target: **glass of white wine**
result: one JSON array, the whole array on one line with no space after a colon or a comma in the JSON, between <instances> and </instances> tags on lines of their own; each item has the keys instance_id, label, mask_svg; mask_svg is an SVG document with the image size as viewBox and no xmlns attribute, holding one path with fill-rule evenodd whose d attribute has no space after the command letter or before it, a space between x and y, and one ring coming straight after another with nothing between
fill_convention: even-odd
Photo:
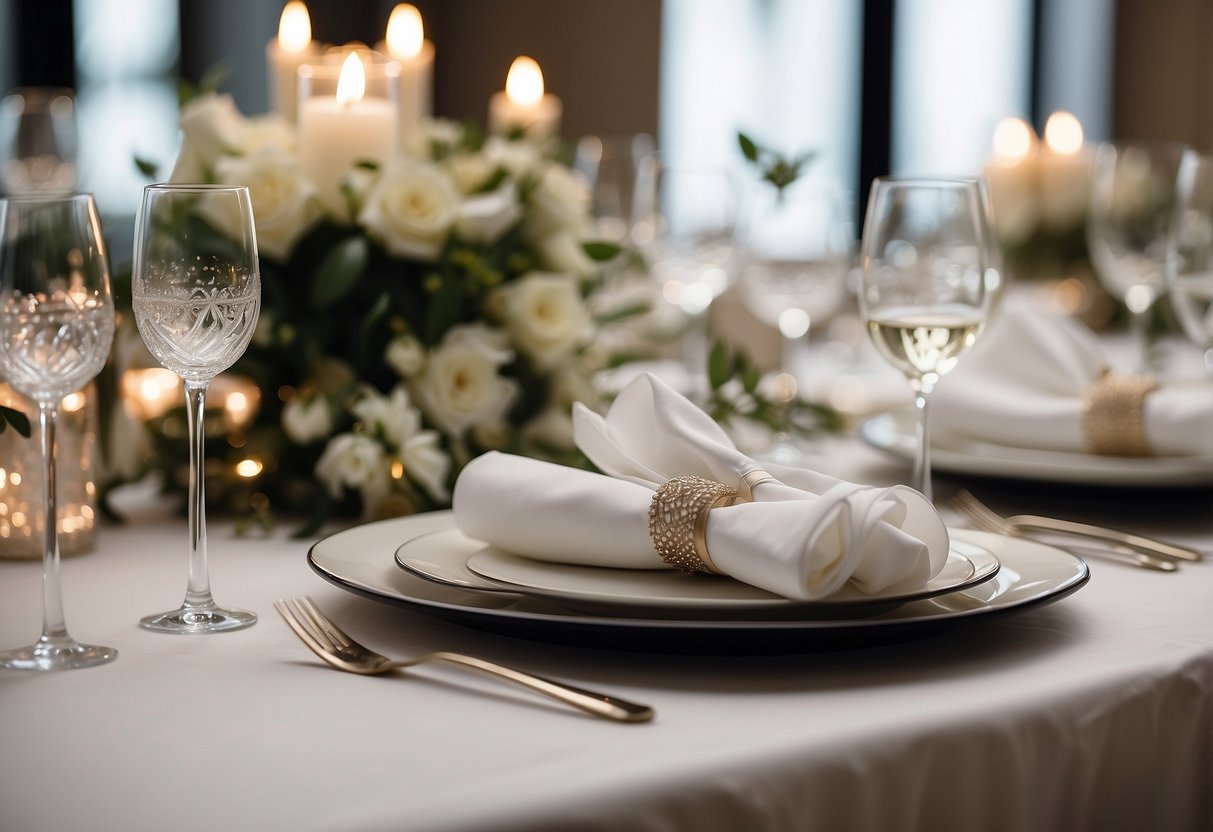
<instances>
[{"instance_id":1,"label":"glass of white wine","mask_svg":"<svg viewBox=\"0 0 1213 832\"><path fill-rule=\"evenodd\" d=\"M986 320L991 291L991 246L982 187L978 180L910 179L876 178L870 192L861 243L862 282L859 294L860 313L880 354L907 377L914 391L918 420L914 486L931 499L928 398L941 377L955 367L959 357L975 343Z\"/></svg>"},{"instance_id":2,"label":"glass of white wine","mask_svg":"<svg viewBox=\"0 0 1213 832\"><path fill-rule=\"evenodd\" d=\"M188 583L184 602L178 609L140 619L143 628L170 633L206 633L251 627L257 617L251 612L219 608L211 595L207 554L204 487L204 417L206 392L213 377L233 364L246 350L258 319L261 291L258 258L250 194L246 187L199 185L152 185L145 188L136 223L132 277L133 308L140 335L154 358L184 379L190 453Z\"/></svg>"},{"instance_id":3,"label":"glass of white wine","mask_svg":"<svg viewBox=\"0 0 1213 832\"><path fill-rule=\"evenodd\" d=\"M55 432L61 399L83 387L99 373L108 358L115 327L110 277L98 214L91 195L31 196L0 200L0 374L13 389L37 404L43 463L43 631L34 645L0 652L0 668L50 670L86 667L114 660L118 652L112 648L77 643L67 631L62 604L56 497Z\"/></svg>"}]
</instances>

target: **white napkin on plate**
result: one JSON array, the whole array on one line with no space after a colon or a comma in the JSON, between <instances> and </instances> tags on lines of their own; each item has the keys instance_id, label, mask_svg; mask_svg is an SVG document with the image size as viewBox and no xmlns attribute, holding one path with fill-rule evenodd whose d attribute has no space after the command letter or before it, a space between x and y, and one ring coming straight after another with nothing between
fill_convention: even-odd
<instances>
[{"instance_id":1,"label":"white napkin on plate","mask_svg":"<svg viewBox=\"0 0 1213 832\"><path fill-rule=\"evenodd\" d=\"M817 600L836 592L847 582L870 594L900 583L924 583L942 568L948 553L948 531L927 499L907 487L874 488L841 481L812 471L759 465L738 451L720 427L691 402L649 374L629 383L604 418L579 404L574 407L574 435L578 446L607 476L502 453L487 453L465 466L454 488L455 521L463 533L520 555L558 562L622 568L665 568L648 535L648 510L655 490L669 478L696 474L735 487L743 474L761 467L782 480L757 485L752 502L712 510L707 527L707 548L717 566L730 577L796 600Z\"/></svg>"},{"instance_id":2,"label":"white napkin on plate","mask_svg":"<svg viewBox=\"0 0 1213 832\"><path fill-rule=\"evenodd\" d=\"M1027 303L1008 300L975 346L940 383L932 397L931 414L937 441L951 435L1018 448L1079 452L1088 451L1083 432L1083 393L1109 364L1095 334L1073 319L1038 309ZM1163 384L1145 397L1143 417L1146 440L1156 455L1213 455L1213 385L1206 383Z\"/></svg>"}]
</instances>

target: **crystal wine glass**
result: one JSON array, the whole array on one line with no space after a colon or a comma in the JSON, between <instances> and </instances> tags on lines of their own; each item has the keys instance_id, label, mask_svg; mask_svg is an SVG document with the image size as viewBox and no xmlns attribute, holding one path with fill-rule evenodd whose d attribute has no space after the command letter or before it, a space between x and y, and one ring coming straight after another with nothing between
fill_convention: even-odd
<instances>
[{"instance_id":1,"label":"crystal wine glass","mask_svg":"<svg viewBox=\"0 0 1213 832\"><path fill-rule=\"evenodd\" d=\"M990 241L982 187L976 180L880 178L875 179L870 193L861 244L862 280L859 295L860 313L880 354L908 378L915 395L918 423L914 486L931 499L928 399L939 380L975 342L985 323L990 297Z\"/></svg>"},{"instance_id":2,"label":"crystal wine glass","mask_svg":"<svg viewBox=\"0 0 1213 832\"><path fill-rule=\"evenodd\" d=\"M260 305L260 276L250 195L246 187L162 184L145 187L136 223L132 284L133 308L142 339L154 358L184 380L190 452L188 586L181 608L141 619L143 628L172 633L202 633L246 628L257 621L254 613L218 608L210 591L207 557L204 488L204 413L206 392L213 377L233 364L246 350L256 324Z\"/></svg>"},{"instance_id":3,"label":"crystal wine glass","mask_svg":"<svg viewBox=\"0 0 1213 832\"><path fill-rule=\"evenodd\" d=\"M38 404L43 464L43 627L41 637L31 646L0 652L0 666L16 669L49 670L85 667L111 661L118 655L113 648L76 643L66 628L61 593L55 458L55 432L61 399L84 386L100 372L108 357L115 326L109 273L98 214L91 195L14 197L0 202L0 373L14 390Z\"/></svg>"},{"instance_id":4,"label":"crystal wine glass","mask_svg":"<svg viewBox=\"0 0 1213 832\"><path fill-rule=\"evenodd\" d=\"M1098 150L1093 175L1092 194L1087 230L1090 255L1103 285L1128 308L1135 355L1134 370L1142 373L1146 367L1146 340L1151 308L1167 287L1167 273L1173 264L1180 207L1179 174L1188 149L1179 144L1105 144Z\"/></svg>"},{"instance_id":5,"label":"crystal wine glass","mask_svg":"<svg viewBox=\"0 0 1213 832\"><path fill-rule=\"evenodd\" d=\"M74 99L71 89L51 87L25 87L14 90L0 101L0 179L6 192L13 195L54 194L68 194L74 189L76 177L77 130Z\"/></svg>"},{"instance_id":6,"label":"crystal wine glass","mask_svg":"<svg viewBox=\"0 0 1213 832\"><path fill-rule=\"evenodd\" d=\"M782 346L780 372L776 378L778 396L789 403L799 395L798 370L808 363L800 358L807 346L812 326L822 324L838 310L847 295L847 278L852 258L853 236L846 198L835 192L795 184L786 189L776 189L764 183L751 200L744 231L744 264L741 282L742 296L749 310L762 322L779 330ZM777 433L767 454L775 462L797 464L803 452L788 433Z\"/></svg>"},{"instance_id":7,"label":"crystal wine glass","mask_svg":"<svg viewBox=\"0 0 1213 832\"><path fill-rule=\"evenodd\" d=\"M689 322L681 345L692 398L701 398L706 393L707 335L707 314L713 301L735 281L738 263L738 249L735 239L737 196L734 180L724 169L689 165L670 158L668 154L659 152L642 157L638 166L632 218L632 239L647 261L665 299L680 309Z\"/></svg>"},{"instance_id":8,"label":"crystal wine glass","mask_svg":"<svg viewBox=\"0 0 1213 832\"><path fill-rule=\"evenodd\" d=\"M1169 297L1173 308L1186 336L1202 350L1207 377L1213 380L1213 156L1192 156L1186 189L1186 198L1179 225L1177 267L1167 273L1170 280Z\"/></svg>"}]
</instances>

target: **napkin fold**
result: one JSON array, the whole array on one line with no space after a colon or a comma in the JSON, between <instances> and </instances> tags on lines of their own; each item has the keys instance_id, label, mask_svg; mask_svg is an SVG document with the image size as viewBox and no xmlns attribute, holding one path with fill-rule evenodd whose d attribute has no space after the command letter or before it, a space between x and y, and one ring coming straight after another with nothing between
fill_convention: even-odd
<instances>
[{"instance_id":1,"label":"napkin fold","mask_svg":"<svg viewBox=\"0 0 1213 832\"><path fill-rule=\"evenodd\" d=\"M574 406L574 442L603 474L495 452L480 456L466 466L455 484L454 515L461 532L522 556L564 563L638 569L665 568L648 534L648 512L655 490L669 478L696 475L735 487L745 473L763 468L778 479L756 485L752 501L711 510L707 524L706 545L716 566L729 576L787 598L809 601L829 596L849 581L860 590L871 594L896 584L925 583L942 568L948 555L948 531L926 497L908 487L873 488L843 481L810 470L758 464L739 451L724 432L709 416L651 374L629 383L604 417L579 404Z\"/></svg>"},{"instance_id":2,"label":"napkin fold","mask_svg":"<svg viewBox=\"0 0 1213 832\"><path fill-rule=\"evenodd\" d=\"M942 442L950 435L1019 448L1091 453L1084 427L1084 394L1110 365L1095 334L1071 318L1040 310L1025 302L1008 299L976 345L939 384L932 397L932 430ZM1213 455L1213 385L1205 383L1163 384L1145 397L1142 412L1143 437L1156 455Z\"/></svg>"}]
</instances>

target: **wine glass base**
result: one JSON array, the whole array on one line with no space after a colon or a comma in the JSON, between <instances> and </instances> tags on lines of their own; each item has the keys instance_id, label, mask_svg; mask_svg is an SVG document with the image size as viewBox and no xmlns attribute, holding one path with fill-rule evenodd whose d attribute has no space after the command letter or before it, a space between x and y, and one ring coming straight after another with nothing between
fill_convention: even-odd
<instances>
[{"instance_id":1,"label":"wine glass base","mask_svg":"<svg viewBox=\"0 0 1213 832\"><path fill-rule=\"evenodd\" d=\"M180 634L195 634L230 631L242 629L252 626L258 619L254 613L236 610L226 610L215 607L183 607L176 610L146 617L140 620L140 626L153 631Z\"/></svg>"},{"instance_id":2,"label":"wine glass base","mask_svg":"<svg viewBox=\"0 0 1213 832\"><path fill-rule=\"evenodd\" d=\"M109 662L117 658L118 653L117 649L101 646L82 644L72 641L66 644L53 644L41 641L33 645L0 652L0 667L16 670L31 670L48 671L85 668Z\"/></svg>"}]
</instances>

